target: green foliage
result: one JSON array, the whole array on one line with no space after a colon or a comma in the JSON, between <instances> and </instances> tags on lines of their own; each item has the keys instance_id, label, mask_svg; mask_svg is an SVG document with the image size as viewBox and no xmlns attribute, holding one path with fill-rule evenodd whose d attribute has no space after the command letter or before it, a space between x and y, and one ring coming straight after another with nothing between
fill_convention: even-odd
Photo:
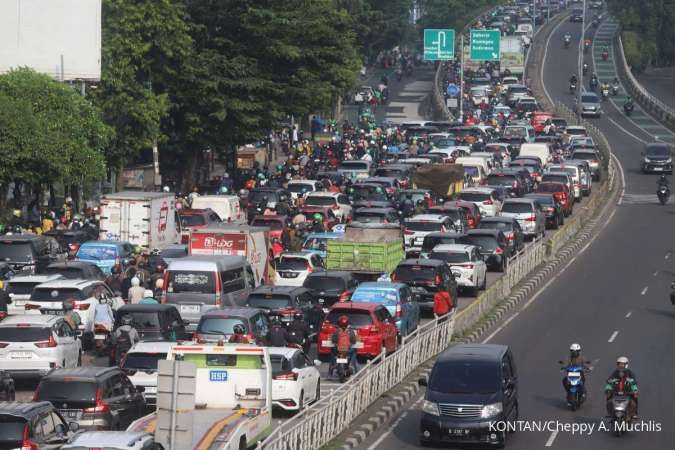
<instances>
[{"instance_id":1,"label":"green foliage","mask_svg":"<svg viewBox=\"0 0 675 450\"><path fill-rule=\"evenodd\" d=\"M419 22L419 29L430 28L454 28L457 32L465 26L467 22L475 18L484 8L499 3L497 0L421 0L423 11L423 15Z\"/></svg>"},{"instance_id":2,"label":"green foliage","mask_svg":"<svg viewBox=\"0 0 675 450\"><path fill-rule=\"evenodd\" d=\"M99 110L72 88L53 80L46 75L39 74L29 69L20 69L0 76L0 153L3 163L0 169L0 183L5 184L15 179L34 184L60 182L70 184L101 179L105 174L105 163L103 152L112 135L112 131L101 119Z\"/></svg>"},{"instance_id":3,"label":"green foliage","mask_svg":"<svg viewBox=\"0 0 675 450\"><path fill-rule=\"evenodd\" d=\"M629 65L637 72L641 72L645 70L649 64L654 59L656 52L656 48L654 44L646 46L637 33L630 31L625 31L622 36L625 55Z\"/></svg>"}]
</instances>

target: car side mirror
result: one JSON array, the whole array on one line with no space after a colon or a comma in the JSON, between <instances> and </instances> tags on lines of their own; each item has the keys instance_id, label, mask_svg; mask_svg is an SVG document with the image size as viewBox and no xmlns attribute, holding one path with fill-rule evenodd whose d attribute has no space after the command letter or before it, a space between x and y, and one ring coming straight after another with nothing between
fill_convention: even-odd
<instances>
[{"instance_id":1,"label":"car side mirror","mask_svg":"<svg viewBox=\"0 0 675 450\"><path fill-rule=\"evenodd\" d=\"M69 422L68 425L70 431L73 432L77 432L80 428L79 423L77 422Z\"/></svg>"},{"instance_id":2,"label":"car side mirror","mask_svg":"<svg viewBox=\"0 0 675 450\"><path fill-rule=\"evenodd\" d=\"M428 381L426 377L422 377L418 379L418 385L423 387L427 387L428 385Z\"/></svg>"},{"instance_id":3,"label":"car side mirror","mask_svg":"<svg viewBox=\"0 0 675 450\"><path fill-rule=\"evenodd\" d=\"M55 426L55 428L56 434L60 436L64 436L67 432L68 431L65 424L60 423Z\"/></svg>"}]
</instances>

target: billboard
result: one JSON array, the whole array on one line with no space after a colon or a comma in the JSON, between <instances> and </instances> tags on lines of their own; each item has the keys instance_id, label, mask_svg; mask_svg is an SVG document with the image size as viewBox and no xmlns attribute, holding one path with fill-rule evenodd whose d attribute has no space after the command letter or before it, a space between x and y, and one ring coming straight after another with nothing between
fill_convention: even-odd
<instances>
[{"instance_id":1,"label":"billboard","mask_svg":"<svg viewBox=\"0 0 675 450\"><path fill-rule=\"evenodd\" d=\"M85 80L96 81L100 80L101 66L101 0L0 0L0 74L19 67L27 67L61 80Z\"/></svg>"}]
</instances>

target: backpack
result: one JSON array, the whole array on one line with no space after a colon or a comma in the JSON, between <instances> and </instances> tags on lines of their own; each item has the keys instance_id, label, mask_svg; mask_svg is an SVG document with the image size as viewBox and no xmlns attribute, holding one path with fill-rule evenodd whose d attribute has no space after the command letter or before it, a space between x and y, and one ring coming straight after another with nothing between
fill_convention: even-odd
<instances>
[{"instance_id":1,"label":"backpack","mask_svg":"<svg viewBox=\"0 0 675 450\"><path fill-rule=\"evenodd\" d=\"M125 330L120 327L121 334L116 338L117 352L120 356L121 355L129 351L132 346L132 344L129 330Z\"/></svg>"},{"instance_id":2,"label":"backpack","mask_svg":"<svg viewBox=\"0 0 675 450\"><path fill-rule=\"evenodd\" d=\"M348 352L351 346L350 332L346 330L340 330L338 332L337 345L337 349L338 353L344 353Z\"/></svg>"}]
</instances>

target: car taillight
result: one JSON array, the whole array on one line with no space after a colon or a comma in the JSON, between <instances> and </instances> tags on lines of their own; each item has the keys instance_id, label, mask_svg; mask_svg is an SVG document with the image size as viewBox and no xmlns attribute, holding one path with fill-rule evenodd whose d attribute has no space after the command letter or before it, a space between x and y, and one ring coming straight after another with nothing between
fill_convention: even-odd
<instances>
[{"instance_id":1,"label":"car taillight","mask_svg":"<svg viewBox=\"0 0 675 450\"><path fill-rule=\"evenodd\" d=\"M402 312L401 305L399 304L396 305L395 317L397 318L401 318L402 314Z\"/></svg>"},{"instance_id":2,"label":"car taillight","mask_svg":"<svg viewBox=\"0 0 675 450\"><path fill-rule=\"evenodd\" d=\"M434 279L435 286L436 285L440 285L442 282L441 277L438 275L436 275Z\"/></svg>"},{"instance_id":3,"label":"car taillight","mask_svg":"<svg viewBox=\"0 0 675 450\"><path fill-rule=\"evenodd\" d=\"M39 393L38 389L36 389L32 397L32 401L35 402L39 401Z\"/></svg>"},{"instance_id":4,"label":"car taillight","mask_svg":"<svg viewBox=\"0 0 675 450\"><path fill-rule=\"evenodd\" d=\"M280 373L272 376L274 380L293 381L297 381L298 377L298 374L294 372L284 372L286 373Z\"/></svg>"},{"instance_id":5,"label":"car taillight","mask_svg":"<svg viewBox=\"0 0 675 450\"><path fill-rule=\"evenodd\" d=\"M507 241L508 240L511 241L515 239L515 233L511 233L506 236Z\"/></svg>"},{"instance_id":6,"label":"car taillight","mask_svg":"<svg viewBox=\"0 0 675 450\"><path fill-rule=\"evenodd\" d=\"M24 309L27 310L33 310L40 309L40 305L32 304L25 304Z\"/></svg>"},{"instance_id":7,"label":"car taillight","mask_svg":"<svg viewBox=\"0 0 675 450\"><path fill-rule=\"evenodd\" d=\"M464 267L469 269L473 269L474 267L474 265L472 264L465 264Z\"/></svg>"},{"instance_id":8,"label":"car taillight","mask_svg":"<svg viewBox=\"0 0 675 450\"><path fill-rule=\"evenodd\" d=\"M101 413L110 411L109 405L103 400L103 395L101 389L97 389L96 394L96 399L95 397L96 405L93 407L83 409L83 413Z\"/></svg>"},{"instance_id":9,"label":"car taillight","mask_svg":"<svg viewBox=\"0 0 675 450\"><path fill-rule=\"evenodd\" d=\"M4 348L8 346L10 344L8 343L0 343L0 348Z\"/></svg>"},{"instance_id":10,"label":"car taillight","mask_svg":"<svg viewBox=\"0 0 675 450\"><path fill-rule=\"evenodd\" d=\"M310 273L312 273L314 271L313 267L309 266L307 268L307 272Z\"/></svg>"},{"instance_id":11,"label":"car taillight","mask_svg":"<svg viewBox=\"0 0 675 450\"><path fill-rule=\"evenodd\" d=\"M538 172L534 172L530 175L532 175L532 177L540 177L540 173Z\"/></svg>"},{"instance_id":12,"label":"car taillight","mask_svg":"<svg viewBox=\"0 0 675 450\"><path fill-rule=\"evenodd\" d=\"M407 228L404 229L404 234L406 235L410 235L414 234L414 231L411 230Z\"/></svg>"},{"instance_id":13,"label":"car taillight","mask_svg":"<svg viewBox=\"0 0 675 450\"><path fill-rule=\"evenodd\" d=\"M495 254L499 255L503 254L503 249L501 247L497 247L495 250Z\"/></svg>"},{"instance_id":14,"label":"car taillight","mask_svg":"<svg viewBox=\"0 0 675 450\"><path fill-rule=\"evenodd\" d=\"M347 302L351 299L350 298L351 295L350 292L346 290L342 292L339 297L338 302L343 303L343 302Z\"/></svg>"},{"instance_id":15,"label":"car taillight","mask_svg":"<svg viewBox=\"0 0 675 450\"><path fill-rule=\"evenodd\" d=\"M39 446L35 443L30 440L30 431L29 426L27 423L24 427L22 437L21 450L39 450Z\"/></svg>"},{"instance_id":16,"label":"car taillight","mask_svg":"<svg viewBox=\"0 0 675 450\"><path fill-rule=\"evenodd\" d=\"M330 208L334 210L338 210L340 209L339 205L335 204Z\"/></svg>"},{"instance_id":17,"label":"car taillight","mask_svg":"<svg viewBox=\"0 0 675 450\"><path fill-rule=\"evenodd\" d=\"M555 208L551 207L549 207L548 206L547 211L553 213L551 212L555 212Z\"/></svg>"},{"instance_id":18,"label":"car taillight","mask_svg":"<svg viewBox=\"0 0 675 450\"><path fill-rule=\"evenodd\" d=\"M53 336L50 336L48 340L49 341L40 342L36 342L34 345L39 348L52 348L57 346L57 344Z\"/></svg>"},{"instance_id":19,"label":"car taillight","mask_svg":"<svg viewBox=\"0 0 675 450\"><path fill-rule=\"evenodd\" d=\"M493 201L490 199L483 201L482 204L487 205L493 205Z\"/></svg>"},{"instance_id":20,"label":"car taillight","mask_svg":"<svg viewBox=\"0 0 675 450\"><path fill-rule=\"evenodd\" d=\"M525 221L532 222L536 221L536 217L533 213L529 218L525 219Z\"/></svg>"},{"instance_id":21,"label":"car taillight","mask_svg":"<svg viewBox=\"0 0 675 450\"><path fill-rule=\"evenodd\" d=\"M73 309L76 310L88 310L90 306L90 304L86 303L73 303Z\"/></svg>"},{"instance_id":22,"label":"car taillight","mask_svg":"<svg viewBox=\"0 0 675 450\"><path fill-rule=\"evenodd\" d=\"M394 282L398 281L399 278L395 272L392 272L390 276L391 281Z\"/></svg>"}]
</instances>

